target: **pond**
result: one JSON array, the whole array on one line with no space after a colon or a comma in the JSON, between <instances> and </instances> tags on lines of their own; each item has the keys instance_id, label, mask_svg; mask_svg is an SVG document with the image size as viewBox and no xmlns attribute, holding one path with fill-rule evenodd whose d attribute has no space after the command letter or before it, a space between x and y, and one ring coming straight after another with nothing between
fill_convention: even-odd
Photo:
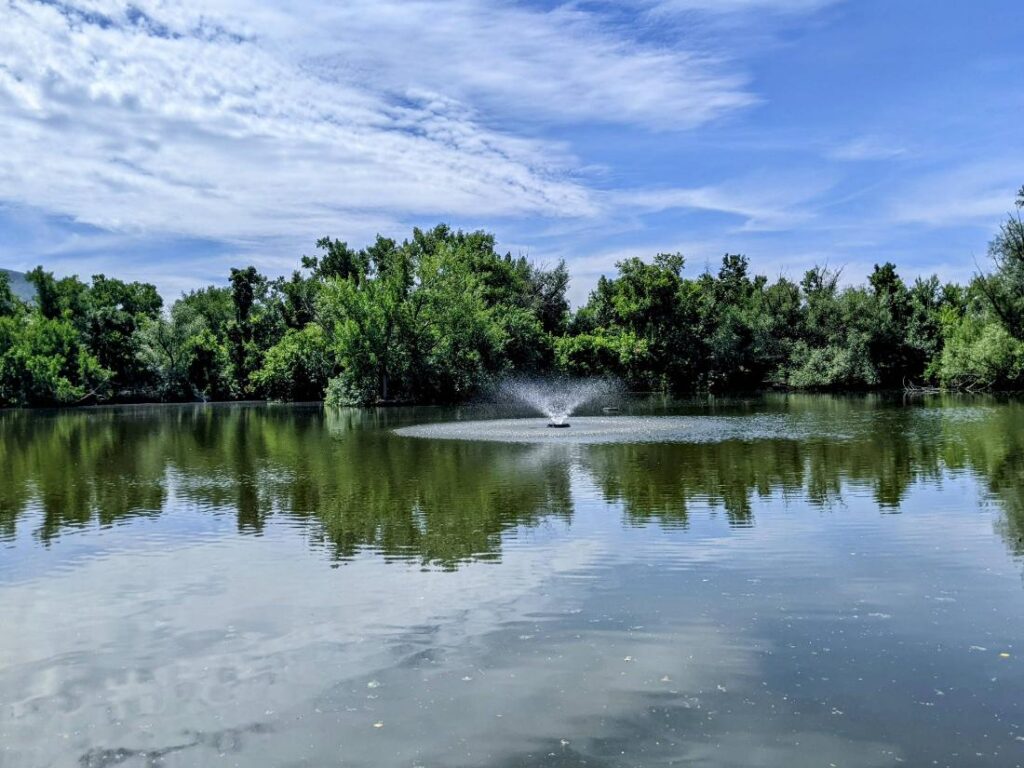
<instances>
[{"instance_id":1,"label":"pond","mask_svg":"<svg viewBox=\"0 0 1024 768\"><path fill-rule=\"evenodd\" d=\"M472 421L517 415L485 407L362 411L262 404L142 407L0 414L0 766L396 766L691 766L1021 766L1024 757L1024 404L996 399L781 396L683 403L647 398L565 430L535 430L538 439L481 439ZM615 439L586 439L601 421L647 426L615 431Z\"/></svg>"}]
</instances>

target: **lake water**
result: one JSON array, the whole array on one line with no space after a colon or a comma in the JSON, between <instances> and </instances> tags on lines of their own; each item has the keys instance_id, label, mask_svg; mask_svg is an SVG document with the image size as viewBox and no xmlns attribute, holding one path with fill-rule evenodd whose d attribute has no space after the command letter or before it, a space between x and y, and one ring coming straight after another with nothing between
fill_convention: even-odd
<instances>
[{"instance_id":1,"label":"lake water","mask_svg":"<svg viewBox=\"0 0 1024 768\"><path fill-rule=\"evenodd\" d=\"M627 430L621 440L572 439L572 428L534 441L479 440L457 429L442 438L416 425L510 415L481 408L354 411L271 405L138 407L67 412L0 412L0 767L139 766L445 766L695 766L712 767L1021 766L1024 753L1024 404L979 398L886 399L779 396L709 403L634 402L622 416L677 417L671 428Z\"/></svg>"}]
</instances>

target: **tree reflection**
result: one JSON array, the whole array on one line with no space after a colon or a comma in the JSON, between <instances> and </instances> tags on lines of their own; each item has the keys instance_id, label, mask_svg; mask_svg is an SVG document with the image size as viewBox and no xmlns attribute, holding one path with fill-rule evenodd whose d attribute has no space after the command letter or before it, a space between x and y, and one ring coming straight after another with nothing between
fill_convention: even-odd
<instances>
[{"instance_id":1,"label":"tree reflection","mask_svg":"<svg viewBox=\"0 0 1024 768\"><path fill-rule=\"evenodd\" d=\"M908 406L879 399L796 396L769 400L759 406L835 425L842 438L733 440L710 444L608 444L576 447L412 439L394 435L391 427L439 412L328 410L296 406L195 406L0 413L0 536L13 537L20 520L32 519L32 535L48 544L66 530L160 513L187 504L213 514L233 514L240 532L259 534L271 518L289 522L315 545L344 561L363 550L450 568L468 559L497 559L507 531L553 519L571 520L573 468L581 468L609 502L621 503L627 523L684 526L695 502L723 509L732 525L752 525L756 499L787 495L827 507L851 492L870 495L882 512L897 512L915 482L937 482L950 473L972 472L1004 512L1001 532L1013 553L1024 556L1024 404L934 397Z\"/></svg>"},{"instance_id":2,"label":"tree reflection","mask_svg":"<svg viewBox=\"0 0 1024 768\"><path fill-rule=\"evenodd\" d=\"M347 558L364 549L450 567L465 559L495 557L500 551L501 534L508 528L571 515L567 457L527 446L417 441L396 437L373 412L326 412L312 408L260 406L180 407L47 414L7 413L0 417L0 460L11 470L0 483L0 530L12 535L17 517L30 508L40 508L43 520L35 534L48 543L64 529L91 523L109 524L132 515L155 513L183 502L236 515L239 532L260 533L269 517L279 515L297 523L313 541L328 547L336 558Z\"/></svg>"}]
</instances>

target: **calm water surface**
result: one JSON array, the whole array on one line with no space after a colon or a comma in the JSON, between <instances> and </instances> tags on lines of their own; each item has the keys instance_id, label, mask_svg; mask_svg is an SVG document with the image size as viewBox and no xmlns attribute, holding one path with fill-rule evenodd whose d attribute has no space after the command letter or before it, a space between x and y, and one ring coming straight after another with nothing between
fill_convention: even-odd
<instances>
[{"instance_id":1,"label":"calm water surface","mask_svg":"<svg viewBox=\"0 0 1024 768\"><path fill-rule=\"evenodd\" d=\"M886 400L795 396L710 404L634 403L633 413L691 416L696 443L672 428L624 443L548 440L542 443L438 439L393 431L416 424L503 416L479 408L357 412L297 406L146 407L54 413L0 412L0 766L396 766L747 766L849 768L868 766L1021 766L1024 755L1024 404L983 399Z\"/></svg>"}]
</instances>

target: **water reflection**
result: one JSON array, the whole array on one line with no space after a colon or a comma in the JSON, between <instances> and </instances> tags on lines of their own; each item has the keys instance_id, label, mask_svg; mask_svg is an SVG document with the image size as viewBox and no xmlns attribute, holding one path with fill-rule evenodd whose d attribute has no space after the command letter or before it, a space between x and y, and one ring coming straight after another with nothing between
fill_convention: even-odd
<instances>
[{"instance_id":1,"label":"water reflection","mask_svg":"<svg viewBox=\"0 0 1024 768\"><path fill-rule=\"evenodd\" d=\"M10 471L0 483L0 527L10 537L20 516L30 509L39 509L41 521L34 535L47 544L65 531L94 523L106 526L137 515L157 514L182 502L236 515L238 532L259 534L272 514L304 522L310 541L328 546L338 559L368 548L389 556L417 556L425 562L451 566L468 557L487 557L499 551L501 531L550 516L567 518L571 513L566 457L523 446L436 444L394 438L381 417L357 412L322 413L317 409L258 407L117 410L36 415L12 412L0 416L0 459Z\"/></svg>"},{"instance_id":2,"label":"water reflection","mask_svg":"<svg viewBox=\"0 0 1024 768\"><path fill-rule=\"evenodd\" d=\"M939 482L945 473L968 471L977 475L1005 511L1004 536L1015 553L1024 554L1024 406L932 398L908 408L879 399L793 397L768 399L757 408L832 429L841 424L848 435L836 438L730 440L712 444L605 444L578 446L530 445L403 439L391 433L394 426L450 415L439 411L326 411L311 407L242 406L116 409L45 413L7 412L0 415L0 461L6 470L0 484L0 535L11 537L28 509L38 510L35 537L48 544L67 530L159 513L183 501L236 516L239 532L258 534L272 514L303 521L310 542L328 547L338 560L365 550L451 567L466 559L499 556L502 532L549 518L568 520L572 517L571 476L574 466L589 475L609 502L621 502L630 522L686 525L688 505L694 501L722 508L733 525L752 525L752 499L795 494L825 507L842 501L844 489L869 489L881 511L898 512L909 487L917 481ZM751 411L749 402L710 409L733 414Z\"/></svg>"},{"instance_id":3,"label":"water reflection","mask_svg":"<svg viewBox=\"0 0 1024 768\"><path fill-rule=\"evenodd\" d=\"M754 437L707 444L537 445L417 440L394 435L393 428L430 419L478 418L477 410L324 411L314 407L227 406L0 414L0 602L5 620L0 639L0 764L16 766L389 766L638 765L773 766L1018 765L1024 598L1016 555L1024 554L1024 408L988 400L929 399L907 407L880 398L782 398L708 404L634 403L632 412L767 414L794 421L803 439Z\"/></svg>"}]
</instances>

